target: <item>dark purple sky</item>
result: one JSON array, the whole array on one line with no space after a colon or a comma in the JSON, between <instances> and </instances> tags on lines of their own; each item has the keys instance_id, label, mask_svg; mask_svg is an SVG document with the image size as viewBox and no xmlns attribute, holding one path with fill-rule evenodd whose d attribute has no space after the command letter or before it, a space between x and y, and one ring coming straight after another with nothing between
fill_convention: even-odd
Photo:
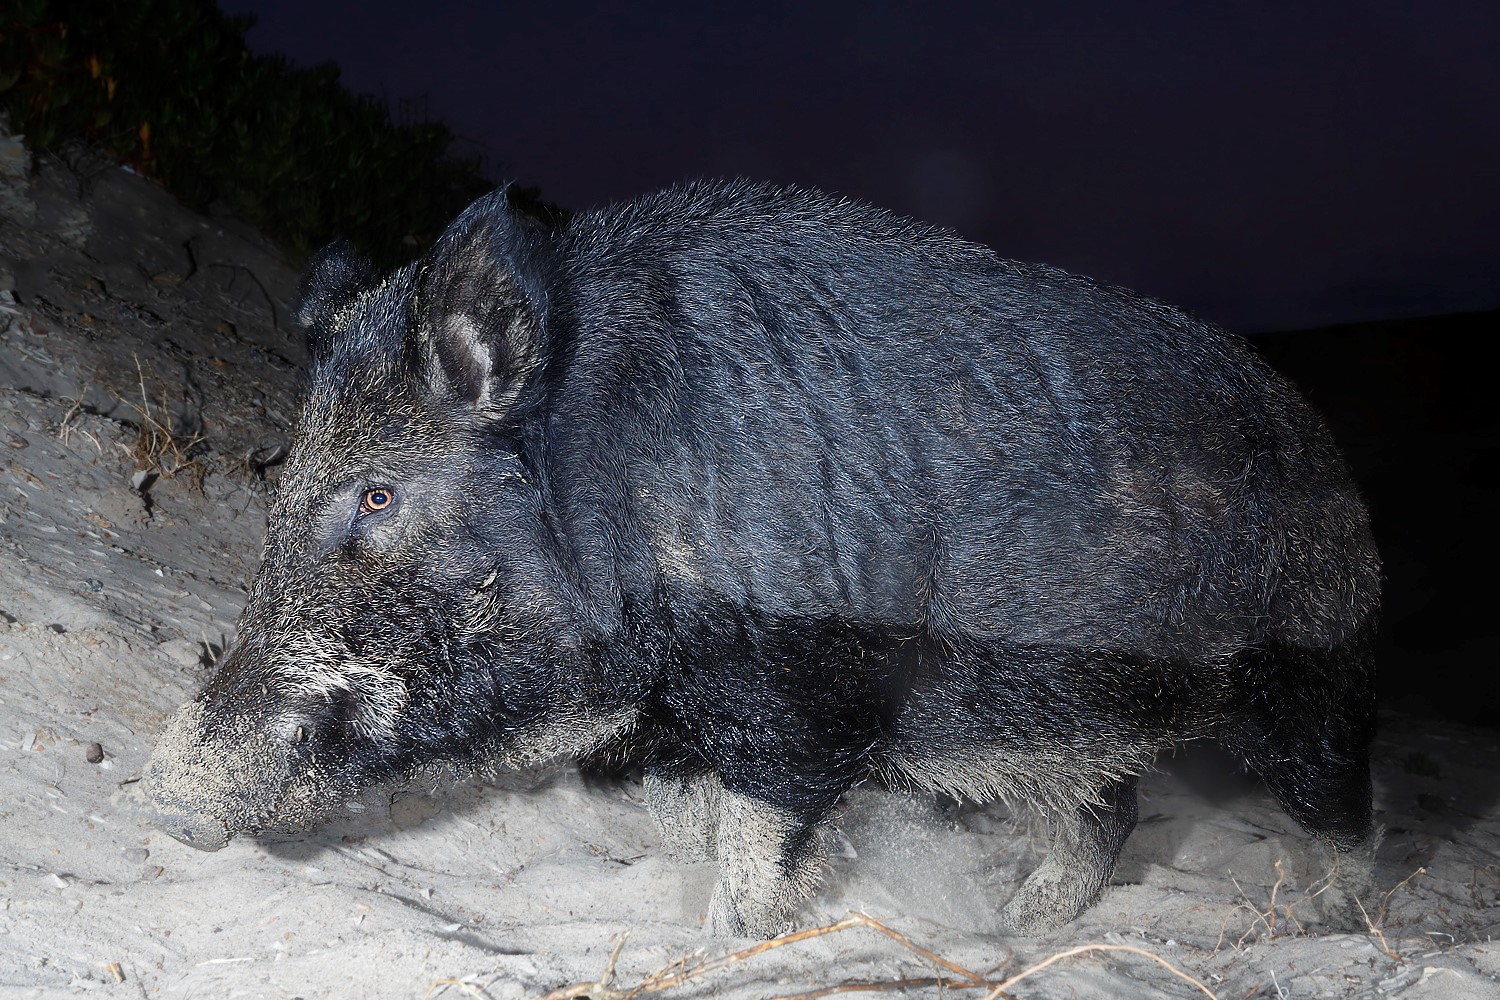
<instances>
[{"instance_id":1,"label":"dark purple sky","mask_svg":"<svg viewBox=\"0 0 1500 1000\"><path fill-rule=\"evenodd\" d=\"M626 4L555 0L515 4L475 0L220 0L225 11L257 15L251 46L308 64L335 60L351 89L426 102L427 113L480 145L496 177L513 177L572 209L624 198L691 176L739 175L825 187L948 226L1013 258L1044 261L1137 288L1240 330L1281 329L1363 319L1500 307L1500 2L1337 0L1309 3L882 3Z\"/></svg>"}]
</instances>

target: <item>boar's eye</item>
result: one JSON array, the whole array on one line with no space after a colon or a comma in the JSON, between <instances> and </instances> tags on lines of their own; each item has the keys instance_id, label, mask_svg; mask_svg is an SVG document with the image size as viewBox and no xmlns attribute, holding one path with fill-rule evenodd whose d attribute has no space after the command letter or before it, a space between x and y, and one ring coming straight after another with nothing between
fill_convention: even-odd
<instances>
[{"instance_id":1,"label":"boar's eye","mask_svg":"<svg viewBox=\"0 0 1500 1000\"><path fill-rule=\"evenodd\" d=\"M375 487L365 491L361 498L359 510L360 515L376 513L389 508L395 500L395 494L393 490L387 487Z\"/></svg>"}]
</instances>

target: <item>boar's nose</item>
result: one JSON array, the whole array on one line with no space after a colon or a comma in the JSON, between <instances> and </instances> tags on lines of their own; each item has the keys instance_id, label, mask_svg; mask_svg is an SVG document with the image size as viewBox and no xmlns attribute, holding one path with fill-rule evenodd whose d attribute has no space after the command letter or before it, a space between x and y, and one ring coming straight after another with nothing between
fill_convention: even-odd
<instances>
[{"instance_id":1,"label":"boar's nose","mask_svg":"<svg viewBox=\"0 0 1500 1000\"><path fill-rule=\"evenodd\" d=\"M195 701L185 706L171 717L158 738L157 745L147 766L144 785L149 802L147 819L152 825L188 845L205 851L217 851L225 846L231 835L227 820L230 813L225 807L234 798L223 774L215 767L222 759L222 752L204 737L203 706Z\"/></svg>"},{"instance_id":2,"label":"boar's nose","mask_svg":"<svg viewBox=\"0 0 1500 1000\"><path fill-rule=\"evenodd\" d=\"M188 846L210 852L219 850L227 844L229 837L228 829L223 822L214 817L202 814L159 811L154 822L157 827Z\"/></svg>"}]
</instances>

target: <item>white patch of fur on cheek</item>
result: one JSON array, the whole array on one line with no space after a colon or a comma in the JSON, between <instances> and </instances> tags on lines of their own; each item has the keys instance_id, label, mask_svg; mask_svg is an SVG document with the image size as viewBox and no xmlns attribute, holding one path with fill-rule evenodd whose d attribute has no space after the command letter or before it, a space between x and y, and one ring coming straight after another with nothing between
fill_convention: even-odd
<instances>
[{"instance_id":1,"label":"white patch of fur on cheek","mask_svg":"<svg viewBox=\"0 0 1500 1000\"><path fill-rule=\"evenodd\" d=\"M405 682L389 670L356 663L338 662L329 669L302 669L283 667L282 676L289 690L300 694L332 701L346 695L352 700L355 710L350 722L359 737L380 742L394 737L396 725L410 697Z\"/></svg>"},{"instance_id":2,"label":"white patch of fur on cheek","mask_svg":"<svg viewBox=\"0 0 1500 1000\"><path fill-rule=\"evenodd\" d=\"M410 697L405 682L388 671L359 667L350 671L350 678L353 683L351 690L357 707L352 723L360 737L377 741L388 740L394 736L397 722Z\"/></svg>"}]
</instances>

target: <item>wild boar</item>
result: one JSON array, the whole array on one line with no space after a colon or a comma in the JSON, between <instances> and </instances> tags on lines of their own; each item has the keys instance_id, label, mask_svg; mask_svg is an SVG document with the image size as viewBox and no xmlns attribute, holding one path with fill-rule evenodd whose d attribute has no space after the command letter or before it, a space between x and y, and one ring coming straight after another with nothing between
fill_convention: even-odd
<instances>
[{"instance_id":1,"label":"wild boar","mask_svg":"<svg viewBox=\"0 0 1500 1000\"><path fill-rule=\"evenodd\" d=\"M1036 804L1051 818L1051 851L1002 911L1009 928L1031 934L1065 924L1100 896L1136 818L1136 775L1178 741L1216 738L1255 770L1298 824L1338 852L1356 852L1342 906L1367 883L1371 836L1372 641L1381 583L1362 499L1320 418L1238 339L1161 304L1047 267L1010 262L950 234L824 193L738 183L695 183L546 226L514 212L502 190L470 205L422 259L381 278L345 243L326 248L311 265L300 311L310 350L305 404L269 516L264 554L231 650L209 685L165 726L146 775L164 830L211 850L238 833L309 826L359 789L438 762L504 766L588 753L627 739L644 755L644 795L671 849L720 864L710 923L720 935L773 936L786 928L825 865L820 831L844 791L867 777L982 800L1000 797Z\"/></svg>"}]
</instances>

